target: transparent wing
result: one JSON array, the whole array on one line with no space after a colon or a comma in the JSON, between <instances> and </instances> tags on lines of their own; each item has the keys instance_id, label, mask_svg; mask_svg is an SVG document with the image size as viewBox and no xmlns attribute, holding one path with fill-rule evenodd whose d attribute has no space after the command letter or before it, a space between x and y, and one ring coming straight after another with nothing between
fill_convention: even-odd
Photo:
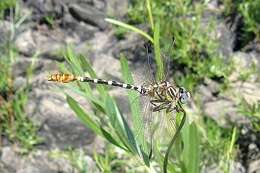
<instances>
[{"instance_id":1,"label":"transparent wing","mask_svg":"<svg viewBox=\"0 0 260 173\"><path fill-rule=\"evenodd\" d=\"M142 144L141 142L144 151L145 151L146 154L148 154L151 147L152 140L151 125L152 121L153 123L153 118L150 103L150 98L148 97L141 97L141 104L142 110L140 113L142 118L142 122L136 131L136 137L137 139L140 138L142 139Z\"/></svg>"},{"instance_id":2,"label":"transparent wing","mask_svg":"<svg viewBox=\"0 0 260 173\"><path fill-rule=\"evenodd\" d=\"M154 118L154 122L158 124L157 127L156 131L155 131L153 136L154 140L153 144L157 146L155 147L158 147L159 151L165 151L166 148L169 144L173 136L175 135L177 127L176 118L176 112L173 111L171 112L166 113L166 110L160 110L162 111L154 112L153 114Z\"/></svg>"}]
</instances>

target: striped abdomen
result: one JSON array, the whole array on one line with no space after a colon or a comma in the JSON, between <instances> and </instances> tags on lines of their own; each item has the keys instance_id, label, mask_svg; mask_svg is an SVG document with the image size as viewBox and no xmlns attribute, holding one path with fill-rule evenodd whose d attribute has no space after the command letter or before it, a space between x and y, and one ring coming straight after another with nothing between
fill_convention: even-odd
<instances>
[{"instance_id":1,"label":"striped abdomen","mask_svg":"<svg viewBox=\"0 0 260 173\"><path fill-rule=\"evenodd\" d=\"M53 81L66 83L71 82L76 80L82 82L87 82L96 84L100 84L114 86L123 88L128 89L134 90L139 92L140 94L145 95L147 91L146 90L144 87L140 86L136 86L129 84L119 82L111 80L109 81L101 79L93 79L88 77L84 77L78 76L78 77L71 74L52 74L54 75L50 75L48 78L49 81Z\"/></svg>"}]
</instances>

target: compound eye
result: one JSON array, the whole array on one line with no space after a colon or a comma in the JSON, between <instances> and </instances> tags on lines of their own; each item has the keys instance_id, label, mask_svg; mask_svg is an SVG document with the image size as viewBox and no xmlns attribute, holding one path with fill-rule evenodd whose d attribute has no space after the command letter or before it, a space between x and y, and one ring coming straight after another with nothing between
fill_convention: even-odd
<instances>
[{"instance_id":1,"label":"compound eye","mask_svg":"<svg viewBox=\"0 0 260 173\"><path fill-rule=\"evenodd\" d=\"M180 101L182 104L186 104L188 100L190 97L189 92L183 92L185 93L181 93L180 96Z\"/></svg>"},{"instance_id":2,"label":"compound eye","mask_svg":"<svg viewBox=\"0 0 260 173\"><path fill-rule=\"evenodd\" d=\"M179 91L181 94L184 93L184 88L181 87Z\"/></svg>"},{"instance_id":3,"label":"compound eye","mask_svg":"<svg viewBox=\"0 0 260 173\"><path fill-rule=\"evenodd\" d=\"M181 94L180 101L182 104L188 103L187 102L187 97L184 93L182 96Z\"/></svg>"}]
</instances>

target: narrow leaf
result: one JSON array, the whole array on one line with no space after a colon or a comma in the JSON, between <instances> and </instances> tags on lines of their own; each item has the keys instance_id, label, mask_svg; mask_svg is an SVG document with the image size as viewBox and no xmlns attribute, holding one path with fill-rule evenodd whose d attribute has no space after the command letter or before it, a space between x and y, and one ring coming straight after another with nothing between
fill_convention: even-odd
<instances>
[{"instance_id":1,"label":"narrow leaf","mask_svg":"<svg viewBox=\"0 0 260 173\"><path fill-rule=\"evenodd\" d=\"M140 94L134 91L128 91L128 99L130 103L131 114L132 118L133 124L134 133L137 135L138 133L137 140L145 149L146 152L146 149L144 144L145 142L143 137L144 135L144 128L143 121L141 116L140 99L138 98ZM128 61L124 58L121 58L120 63L121 61L121 65L124 81L131 84L133 83L133 79L131 73L129 72L129 68L127 62Z\"/></svg>"},{"instance_id":2,"label":"narrow leaf","mask_svg":"<svg viewBox=\"0 0 260 173\"><path fill-rule=\"evenodd\" d=\"M73 110L81 121L89 128L95 133L99 135L102 135L102 133L99 127L90 117L87 113L83 111L76 101L71 97L68 95L66 96L67 100L67 101L72 110Z\"/></svg>"},{"instance_id":3,"label":"narrow leaf","mask_svg":"<svg viewBox=\"0 0 260 173\"><path fill-rule=\"evenodd\" d=\"M123 149L125 150L127 150L118 143L120 142L118 142L112 137L110 133L109 133L104 129L96 124L90 117L87 113L83 111L76 101L71 97L68 94L67 97L67 101L72 110L74 111L83 124L84 124L96 134L105 138L110 142L118 147Z\"/></svg>"},{"instance_id":4,"label":"narrow leaf","mask_svg":"<svg viewBox=\"0 0 260 173\"><path fill-rule=\"evenodd\" d=\"M194 173L199 173L200 162L199 161L200 155L199 140L199 136L197 128L195 123L193 122L192 124L188 125L188 123L186 123L182 132L182 136L184 144L184 152L183 150L184 158L185 169L187 172Z\"/></svg>"},{"instance_id":5,"label":"narrow leaf","mask_svg":"<svg viewBox=\"0 0 260 173\"><path fill-rule=\"evenodd\" d=\"M157 67L157 79L159 80L163 80L164 78L164 67L163 62L161 57L160 48L160 44L159 40L160 36L160 27L159 23L160 22L156 23L154 30L154 41L155 55L155 59Z\"/></svg>"},{"instance_id":6,"label":"narrow leaf","mask_svg":"<svg viewBox=\"0 0 260 173\"><path fill-rule=\"evenodd\" d=\"M151 1L150 0L146 0L146 6L148 13L149 20L152 30L154 30L154 25L152 13L151 6Z\"/></svg>"},{"instance_id":7,"label":"narrow leaf","mask_svg":"<svg viewBox=\"0 0 260 173\"><path fill-rule=\"evenodd\" d=\"M133 26L122 22L114 19L106 18L105 20L108 22L121 27L125 28L129 30L131 30L137 33L138 33L146 38L153 43L153 38L148 34L140 29L137 28Z\"/></svg>"}]
</instances>

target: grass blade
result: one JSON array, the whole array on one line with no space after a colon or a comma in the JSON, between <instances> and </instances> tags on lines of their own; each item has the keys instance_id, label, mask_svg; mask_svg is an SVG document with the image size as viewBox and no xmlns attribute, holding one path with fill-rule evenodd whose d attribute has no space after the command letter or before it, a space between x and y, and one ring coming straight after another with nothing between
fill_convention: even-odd
<instances>
[{"instance_id":1,"label":"grass blade","mask_svg":"<svg viewBox=\"0 0 260 173\"><path fill-rule=\"evenodd\" d=\"M154 25L152 13L151 6L151 1L150 0L146 0L146 6L148 13L149 20L152 30L154 30Z\"/></svg>"},{"instance_id":2,"label":"grass blade","mask_svg":"<svg viewBox=\"0 0 260 173\"><path fill-rule=\"evenodd\" d=\"M142 119L141 115L140 100L138 97L139 97L139 93L138 93L134 91L128 91L128 99L130 103L131 114L133 123L134 132L136 135L138 134L137 140L143 147L144 145L143 137L144 133L144 128ZM129 70L129 69L126 58L122 58L120 59L122 71L123 77L125 82L129 83L133 83L133 78Z\"/></svg>"},{"instance_id":3,"label":"grass blade","mask_svg":"<svg viewBox=\"0 0 260 173\"><path fill-rule=\"evenodd\" d=\"M66 98L68 103L71 108L76 114L81 121L89 128L95 133L99 135L102 135L102 133L99 127L90 117L86 112L82 110L80 106L78 104L71 96L67 95Z\"/></svg>"},{"instance_id":4,"label":"grass blade","mask_svg":"<svg viewBox=\"0 0 260 173\"><path fill-rule=\"evenodd\" d=\"M100 126L95 123L85 111L83 111L76 101L71 97L68 94L67 97L66 95L67 101L72 110L76 113L77 116L81 121L83 123L96 134L100 136L101 136L105 137L108 141L117 146L125 150L127 150L118 143L107 131Z\"/></svg>"},{"instance_id":5,"label":"grass blade","mask_svg":"<svg viewBox=\"0 0 260 173\"><path fill-rule=\"evenodd\" d=\"M154 41L155 55L155 59L157 67L157 79L159 80L163 80L164 78L164 67L163 62L161 57L160 48L160 40L159 42L160 34L160 27L159 22L157 22L154 29Z\"/></svg>"},{"instance_id":6,"label":"grass blade","mask_svg":"<svg viewBox=\"0 0 260 173\"><path fill-rule=\"evenodd\" d=\"M97 78L95 71L93 70L90 64L86 59L86 58L80 55L79 57L78 57L81 64L81 66L83 70L88 72L90 76L90 77L95 78ZM107 94L107 92L104 86L98 85L96 85L96 87L101 96L106 96Z\"/></svg>"},{"instance_id":7,"label":"grass blade","mask_svg":"<svg viewBox=\"0 0 260 173\"><path fill-rule=\"evenodd\" d=\"M200 155L199 140L199 136L196 124L193 121L192 124L189 125L186 123L183 130L182 134L182 138L185 145L184 146L184 152L183 150L185 168L184 168L186 172L195 173L199 173L199 169L200 165L199 161Z\"/></svg>"},{"instance_id":8,"label":"grass blade","mask_svg":"<svg viewBox=\"0 0 260 173\"><path fill-rule=\"evenodd\" d=\"M138 33L146 38L153 43L154 42L152 37L148 34L140 29L137 28L133 26L122 22L114 19L108 18L107 18L104 20L115 25L125 28L129 30L131 30L137 33Z\"/></svg>"}]
</instances>

